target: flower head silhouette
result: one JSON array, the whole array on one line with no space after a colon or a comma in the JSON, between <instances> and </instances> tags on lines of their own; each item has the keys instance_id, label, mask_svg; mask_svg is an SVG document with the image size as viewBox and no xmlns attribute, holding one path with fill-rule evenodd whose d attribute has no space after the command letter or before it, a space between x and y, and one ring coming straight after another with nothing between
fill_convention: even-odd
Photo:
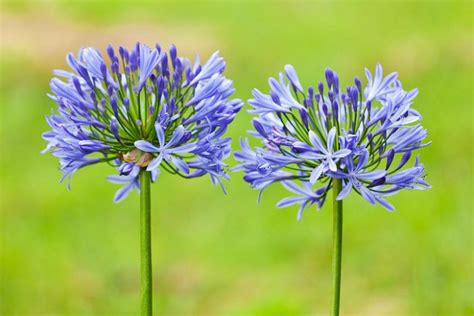
<instances>
[{"instance_id":1,"label":"flower head silhouette","mask_svg":"<svg viewBox=\"0 0 474 316\"><path fill-rule=\"evenodd\" d=\"M109 177L109 181L125 185L116 194L115 201L120 201L134 188L139 188L139 171L144 168L151 173L151 180L155 181L161 169L188 178L209 174L213 182L222 184L221 179L227 177L223 160L230 154L230 139L222 136L243 104L239 99L229 99L234 92L233 83L222 74L225 68L225 61L216 51L203 66L198 60L193 64L186 58L178 57L176 48L173 44L167 54L159 45L152 48L138 42L130 51L122 47L116 52L110 44L106 50L109 61L105 60L96 48L82 48L76 58L72 53L66 57L71 71L54 71L59 78L52 79L50 85L52 92L50 96L58 105L58 111L46 118L52 130L43 134L43 138L49 142L44 152L50 152L60 159L60 167L64 178L70 178L80 168L101 162L109 162L117 167L119 175Z\"/></svg>"},{"instance_id":2,"label":"flower head silhouette","mask_svg":"<svg viewBox=\"0 0 474 316\"><path fill-rule=\"evenodd\" d=\"M280 208L299 203L298 220L306 207L315 204L320 208L324 204L327 195L337 179L343 186L337 197L339 201L348 196L350 192L355 191L371 204L379 203L390 211L394 207L386 201L386 197L406 188L421 189L430 187L424 180L424 168L417 156L413 167L402 169L409 161L413 153L431 142L423 142L428 133L418 122L422 116L411 107L418 90L405 91L397 77L397 72L384 77L381 65L377 65L374 76L366 69L368 83L364 89L360 80L356 77L353 84L343 92L340 88L338 75L330 69L325 70L326 84L319 82L316 90L312 87L304 90L293 67L287 64L278 79L269 78L270 92L265 94L256 89L249 103L253 108L250 112L258 116L252 120L255 130L249 133L262 140L263 148L252 149L246 140L242 140L242 150L235 153L235 157L241 164L234 169L245 171L244 179L254 187L262 191L272 183L281 182L289 190L299 196L284 199L277 204ZM302 182L301 187L294 182Z\"/></svg>"}]
</instances>

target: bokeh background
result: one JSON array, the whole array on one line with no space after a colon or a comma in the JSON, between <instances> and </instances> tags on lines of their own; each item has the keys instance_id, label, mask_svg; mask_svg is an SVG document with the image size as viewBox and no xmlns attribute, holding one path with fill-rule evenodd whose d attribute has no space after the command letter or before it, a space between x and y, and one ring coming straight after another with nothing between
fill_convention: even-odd
<instances>
[{"instance_id":1,"label":"bokeh background","mask_svg":"<svg viewBox=\"0 0 474 316\"><path fill-rule=\"evenodd\" d=\"M227 76L234 79L238 97L247 100L253 87L267 91L267 77L277 75L286 63L294 64L304 85L316 84L328 64L340 74L342 84L350 84L355 75L363 76L364 67L373 68L380 61L387 72L397 70L406 88L420 87L414 107L422 113L433 144L420 152L433 188L428 191L406 191L390 199L398 209L393 214L365 202L357 195L345 201L343 268L342 315L470 315L474 314L472 184L473 108L473 8L471 2L444 1L354 2L241 2L236 0L220 2L66 1L1 1L0 110L1 125L0 310L1 315L138 315L139 299L139 229L138 197L135 193L118 205L111 201L117 187L104 179L115 171L106 165L94 166L76 173L70 193L59 181L58 161L50 155L39 155L45 144L40 134L49 128L43 118L56 105L46 97L52 69L66 68L65 55L83 46L132 45L138 40L150 44L177 45L179 53L192 58L198 52L204 59L218 49L227 60ZM156 315L327 315L331 292L331 243L332 211L329 203L319 212L308 210L301 222L296 222L296 209L275 209L275 202L288 194L278 185L267 190L259 206L256 202L257 194L235 173L227 184L229 195L225 195L206 178L188 181L165 174L152 186L153 212L154 305ZM227 133L233 137L234 149L238 147L238 140L250 127L250 115L243 110Z\"/></svg>"}]
</instances>

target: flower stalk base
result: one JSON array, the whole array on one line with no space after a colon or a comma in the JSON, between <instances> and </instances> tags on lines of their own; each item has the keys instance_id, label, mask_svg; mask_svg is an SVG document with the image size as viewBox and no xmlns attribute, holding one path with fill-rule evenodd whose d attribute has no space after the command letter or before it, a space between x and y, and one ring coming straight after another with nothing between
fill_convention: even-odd
<instances>
[{"instance_id":1,"label":"flower stalk base","mask_svg":"<svg viewBox=\"0 0 474 316\"><path fill-rule=\"evenodd\" d=\"M343 214L343 208L341 200L337 200L338 195L342 189L342 184L340 179L334 179L333 204L333 256L332 260L333 272L333 293L331 313L332 316L339 316L340 297L341 277L342 240Z\"/></svg>"},{"instance_id":2,"label":"flower stalk base","mask_svg":"<svg viewBox=\"0 0 474 316\"><path fill-rule=\"evenodd\" d=\"M152 268L151 245L151 216L150 212L151 208L150 197L150 173L142 169L140 172L140 241L141 263L141 314L144 316L152 316Z\"/></svg>"}]
</instances>

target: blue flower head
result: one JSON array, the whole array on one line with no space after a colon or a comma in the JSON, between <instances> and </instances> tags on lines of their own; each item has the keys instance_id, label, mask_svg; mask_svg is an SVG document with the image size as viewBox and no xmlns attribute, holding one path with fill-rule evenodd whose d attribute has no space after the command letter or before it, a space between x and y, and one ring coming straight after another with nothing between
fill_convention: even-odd
<instances>
[{"instance_id":1,"label":"blue flower head","mask_svg":"<svg viewBox=\"0 0 474 316\"><path fill-rule=\"evenodd\" d=\"M239 99L229 99L234 92L233 83L223 75L225 61L216 51L203 66L197 61L193 64L186 58L178 57L176 48L173 44L167 54L158 44L154 48L138 43L130 51L122 47L116 52L110 44L106 50L109 61L105 60L100 52L94 48L81 48L77 57L70 53L67 58L71 71L54 71L59 78L53 78L50 83L52 93L49 97L58 104L57 112L47 117L47 122L52 129L42 135L48 144L44 152L50 152L60 159L60 168L63 173L62 179L69 178L80 168L101 162L108 162L117 168L119 175L108 177L111 182L123 185L113 200L119 201L127 196L130 190L139 188L139 170L144 169L150 172L154 182L162 169L189 179L210 174L212 182L222 184L222 178L227 178L226 165L223 161L230 153L230 139L222 136L243 104Z\"/></svg>"},{"instance_id":2,"label":"blue flower head","mask_svg":"<svg viewBox=\"0 0 474 316\"><path fill-rule=\"evenodd\" d=\"M261 192L272 183L280 182L296 196L285 198L277 204L280 208L299 203L298 219L300 219L305 208L314 204L321 208L336 178L342 182L342 189L336 199L342 200L354 190L372 205L378 203L389 210L395 209L384 198L405 188L422 189L430 187L424 180L424 168L417 155L413 167L405 168L414 152L430 143L423 143L428 133L418 122L422 116L411 107L418 90L405 91L397 77L397 72L384 77L381 65L377 65L375 75L366 69L367 85L363 88L361 81L356 77L353 84L344 91L340 89L338 75L328 67L325 72L326 84L319 82L316 89L312 87L304 90L292 65L286 65L278 79L269 78L270 92L266 94L255 89L249 104L254 108L249 111L257 115L253 122L255 129L249 133L262 140L263 148L252 149L246 140L241 141L242 150L235 153L235 158L241 163L234 169L245 171L244 179Z\"/></svg>"}]
</instances>

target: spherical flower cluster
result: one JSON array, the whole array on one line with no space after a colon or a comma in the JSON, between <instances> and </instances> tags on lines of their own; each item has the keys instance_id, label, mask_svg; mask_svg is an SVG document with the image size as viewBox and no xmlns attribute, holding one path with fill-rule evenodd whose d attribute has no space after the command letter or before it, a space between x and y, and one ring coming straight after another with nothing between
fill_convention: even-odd
<instances>
[{"instance_id":1,"label":"spherical flower cluster","mask_svg":"<svg viewBox=\"0 0 474 316\"><path fill-rule=\"evenodd\" d=\"M250 112L258 116L252 121L256 131L249 132L263 141L264 148L251 148L246 140L241 141L242 151L236 152L235 157L241 163L236 169L245 171L244 179L261 192L272 183L279 182L298 196L285 198L278 203L279 208L299 203L298 219L300 219L305 208L313 204L322 207L329 191L337 180L342 182L342 189L336 200L345 199L351 191L355 191L371 204L379 203L389 210L395 209L384 198L405 188L422 189L430 187L424 180L424 167L416 156L413 167L405 168L414 151L429 144L423 142L428 132L416 123L422 116L411 107L418 90L405 91L397 77L397 72L384 77L381 65L377 65L374 76L366 69L368 84L363 88L360 80L356 77L353 84L344 91L340 88L338 75L330 69L325 70L326 86L320 81L316 90L312 87L304 90L293 67L286 65L278 80L269 78L270 94L265 94L255 89L249 103L253 108ZM302 182L301 187L295 182Z\"/></svg>"},{"instance_id":2,"label":"spherical flower cluster","mask_svg":"<svg viewBox=\"0 0 474 316\"><path fill-rule=\"evenodd\" d=\"M209 174L213 182L222 184L221 179L227 177L223 160L230 154L230 139L222 136L242 106L241 100L229 99L234 90L232 81L223 76L225 61L215 52L203 66L198 60L193 64L186 58L178 57L176 47L172 44L168 55L158 44L153 49L139 43L130 51L120 46L118 53L109 45L106 50L110 61L106 62L100 52L94 48L82 48L77 57L72 54L67 55L67 62L73 71L55 71L56 75L64 79L53 78L50 83L52 92L50 96L58 105L58 112L46 118L52 130L43 134L43 138L49 142L44 152L49 151L60 160L60 168L63 173L62 179L69 178L80 168L101 162L107 162L117 167L119 175L109 177L109 181L125 185L116 193L115 202L123 199L131 189L139 188L139 173L141 169L151 172L152 181L156 180L161 169L188 178L198 177Z\"/></svg>"}]
</instances>

